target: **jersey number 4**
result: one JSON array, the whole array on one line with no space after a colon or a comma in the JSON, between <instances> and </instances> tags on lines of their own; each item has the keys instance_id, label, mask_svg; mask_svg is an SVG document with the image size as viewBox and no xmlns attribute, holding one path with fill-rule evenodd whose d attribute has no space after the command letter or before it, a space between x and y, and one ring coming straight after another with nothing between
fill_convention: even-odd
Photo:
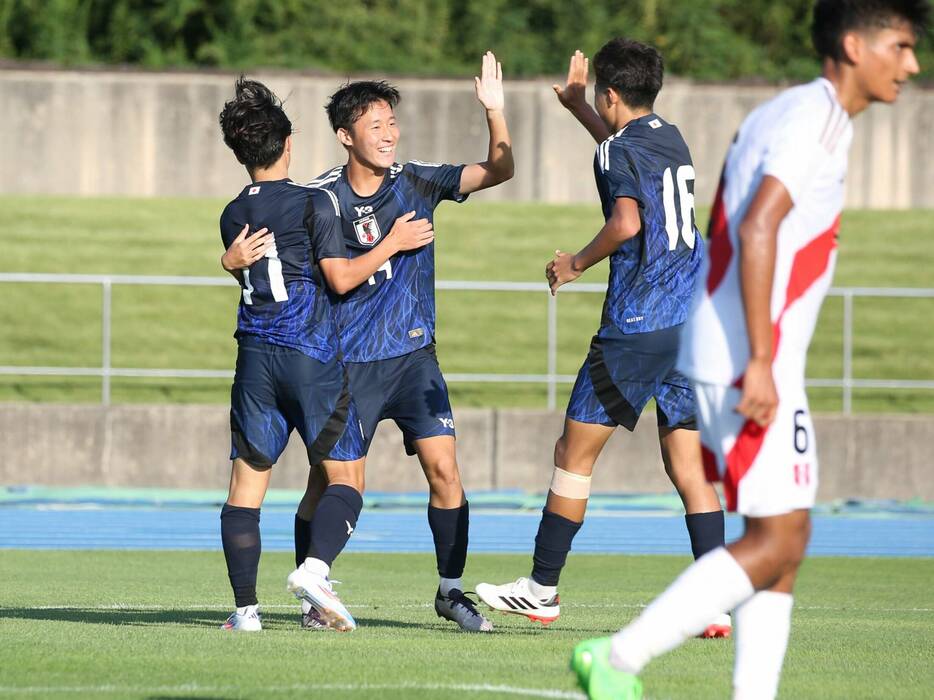
<instances>
[{"instance_id":1,"label":"jersey number 4","mask_svg":"<svg viewBox=\"0 0 934 700\"><path fill-rule=\"evenodd\" d=\"M669 251L675 250L678 244L679 232L688 248L693 249L695 244L694 213L694 196L688 189L688 182L694 183L695 175L694 168L690 165L681 165L677 170L673 178L671 168L666 168L663 175L663 198L665 214L665 226L669 241ZM676 197L680 203L680 209L676 209ZM675 187L675 179L677 183L677 191Z\"/></svg>"}]
</instances>

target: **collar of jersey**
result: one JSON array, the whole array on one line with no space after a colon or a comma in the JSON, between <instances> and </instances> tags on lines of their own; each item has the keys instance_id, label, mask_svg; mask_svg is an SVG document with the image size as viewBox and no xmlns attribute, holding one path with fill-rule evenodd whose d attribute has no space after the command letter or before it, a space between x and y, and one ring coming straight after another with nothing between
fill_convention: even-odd
<instances>
[{"instance_id":1,"label":"collar of jersey","mask_svg":"<svg viewBox=\"0 0 934 700\"><path fill-rule=\"evenodd\" d=\"M393 163L393 165L385 169L383 179L376 191L369 195L362 195L355 191L347 175L347 170L346 165L342 167L342 169L340 177L344 179L352 195L359 200L367 200L379 194L391 183L393 178L390 177L392 168L398 164Z\"/></svg>"},{"instance_id":2,"label":"collar of jersey","mask_svg":"<svg viewBox=\"0 0 934 700\"><path fill-rule=\"evenodd\" d=\"M834 102L837 105L846 112L845 109L840 101L833 83L823 76L820 76L816 79L818 83L822 84L830 97ZM847 122L850 118L848 112L847 114Z\"/></svg>"}]
</instances>

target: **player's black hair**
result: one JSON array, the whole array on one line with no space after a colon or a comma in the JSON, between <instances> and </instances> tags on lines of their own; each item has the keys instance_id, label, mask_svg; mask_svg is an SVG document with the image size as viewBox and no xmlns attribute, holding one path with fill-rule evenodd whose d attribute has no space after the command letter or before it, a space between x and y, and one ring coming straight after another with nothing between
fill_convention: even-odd
<instances>
[{"instance_id":1,"label":"player's black hair","mask_svg":"<svg viewBox=\"0 0 934 700\"><path fill-rule=\"evenodd\" d=\"M842 42L844 36L847 32L889 27L898 22L906 21L912 25L915 34L919 37L928 33L931 8L928 0L817 0L814 9L811 31L812 40L819 57L841 61L844 57Z\"/></svg>"},{"instance_id":2,"label":"player's black hair","mask_svg":"<svg viewBox=\"0 0 934 700\"><path fill-rule=\"evenodd\" d=\"M354 122L362 116L373 103L385 101L394 109L400 99L399 91L393 86L386 82L382 81L365 81L349 82L343 85L338 91L331 95L325 108L332 128L336 132L341 128L349 130Z\"/></svg>"},{"instance_id":3,"label":"player's black hair","mask_svg":"<svg viewBox=\"0 0 934 700\"><path fill-rule=\"evenodd\" d=\"M656 97L662 86L664 70L662 57L655 48L633 40L617 37L606 43L596 54L593 61L596 78L597 91L602 91L612 87L619 95L625 105L631 108L652 108Z\"/></svg>"},{"instance_id":4,"label":"player's black hair","mask_svg":"<svg viewBox=\"0 0 934 700\"><path fill-rule=\"evenodd\" d=\"M250 169L270 167L282 156L286 140L292 132L292 125L286 114L278 97L262 83L246 79L242 74L235 84L235 98L225 104L219 116L219 120L225 143L232 149L239 162Z\"/></svg>"}]
</instances>

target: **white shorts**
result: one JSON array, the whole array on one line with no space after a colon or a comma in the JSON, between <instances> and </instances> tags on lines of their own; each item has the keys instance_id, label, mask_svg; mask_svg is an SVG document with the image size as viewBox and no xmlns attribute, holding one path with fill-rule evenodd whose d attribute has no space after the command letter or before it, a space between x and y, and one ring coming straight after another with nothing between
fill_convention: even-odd
<instances>
[{"instance_id":1,"label":"white shorts","mask_svg":"<svg viewBox=\"0 0 934 700\"><path fill-rule=\"evenodd\" d=\"M818 483L818 466L813 425L803 384L778 385L779 403L774 421L764 429L734 411L741 398L741 390L734 387L701 383L694 383L704 465L708 480L723 482L728 510L752 517L768 517L813 507Z\"/></svg>"}]
</instances>

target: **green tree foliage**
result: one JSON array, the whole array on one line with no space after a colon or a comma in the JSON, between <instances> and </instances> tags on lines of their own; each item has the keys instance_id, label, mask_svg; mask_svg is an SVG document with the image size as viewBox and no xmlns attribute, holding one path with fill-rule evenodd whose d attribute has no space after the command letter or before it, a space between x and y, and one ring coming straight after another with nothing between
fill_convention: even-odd
<instances>
[{"instance_id":1,"label":"green tree foliage","mask_svg":"<svg viewBox=\"0 0 934 700\"><path fill-rule=\"evenodd\" d=\"M705 80L758 79L803 79L815 74L818 64L809 43L810 0L589 0L583 3L560 0L241 0L0 0L0 57L54 62L62 65L127 64L149 67L215 67L245 70L264 66L342 73L374 72L431 75L469 75L476 71L480 54L489 48L496 52L512 77L563 73L569 54L579 48L591 54L610 36L624 35L654 44L663 52L669 73ZM934 51L922 45L922 66L934 60Z\"/></svg>"}]
</instances>

